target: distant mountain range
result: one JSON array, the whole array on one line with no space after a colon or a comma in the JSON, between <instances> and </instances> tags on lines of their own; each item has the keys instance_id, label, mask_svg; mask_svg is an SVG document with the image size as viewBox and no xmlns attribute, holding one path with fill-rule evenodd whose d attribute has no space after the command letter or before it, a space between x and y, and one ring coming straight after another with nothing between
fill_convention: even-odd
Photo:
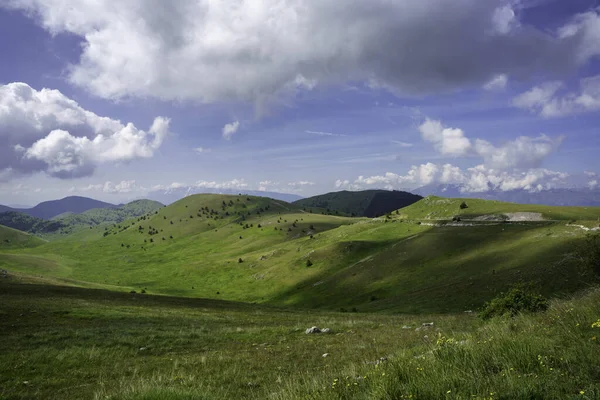
<instances>
[{"instance_id":1,"label":"distant mountain range","mask_svg":"<svg viewBox=\"0 0 600 400\"><path fill-rule=\"evenodd\" d=\"M429 185L411 191L422 196L434 195L442 197L459 198L476 198L509 202L524 204L536 204L558 206L600 206L600 189L576 188L553 189L538 191L517 190L505 191L492 190L485 192L462 192L463 187L460 185Z\"/></svg>"},{"instance_id":2,"label":"distant mountain range","mask_svg":"<svg viewBox=\"0 0 600 400\"><path fill-rule=\"evenodd\" d=\"M22 212L14 211L10 211L0 212L0 225L5 226L22 231L35 234L52 234L56 233L65 234L71 233L75 230L82 228L88 228L100 225L113 224L118 224L130 218L137 217L152 213L165 206L161 203L149 200L138 200L124 205L100 208L93 208L80 213L69 211L57 215L50 219L39 218ZM77 207L72 207L72 209L77 209ZM86 200L92 199L82 198Z\"/></svg>"},{"instance_id":3,"label":"distant mountain range","mask_svg":"<svg viewBox=\"0 0 600 400\"><path fill-rule=\"evenodd\" d=\"M362 191L342 191L329 193L295 201L294 204L303 207L314 207L326 209L330 213L341 213L345 215L354 216L377 217L410 205L422 199L422 196L402 191L372 190L366 190Z\"/></svg>"},{"instance_id":4,"label":"distant mountain range","mask_svg":"<svg viewBox=\"0 0 600 400\"><path fill-rule=\"evenodd\" d=\"M37 218L48 220L58 215L65 213L70 213L79 214L91 209L114 208L119 207L116 205L89 198L77 196L70 196L62 199L42 202L31 208L16 208L0 205L0 212L18 212Z\"/></svg>"},{"instance_id":5,"label":"distant mountain range","mask_svg":"<svg viewBox=\"0 0 600 400\"><path fill-rule=\"evenodd\" d=\"M204 187L184 186L183 187L152 191L146 197L146 198L160 202L167 205L193 194L209 193L218 194L228 194L233 195L242 194L246 195L266 197L291 203L292 202L302 199L303 197L296 195L283 193L251 190L231 189L221 189Z\"/></svg>"}]
</instances>

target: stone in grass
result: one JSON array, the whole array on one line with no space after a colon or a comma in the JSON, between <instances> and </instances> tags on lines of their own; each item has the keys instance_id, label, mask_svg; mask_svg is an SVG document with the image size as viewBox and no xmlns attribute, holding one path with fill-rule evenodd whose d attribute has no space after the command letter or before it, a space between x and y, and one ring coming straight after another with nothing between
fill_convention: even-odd
<instances>
[{"instance_id":1,"label":"stone in grass","mask_svg":"<svg viewBox=\"0 0 600 400\"><path fill-rule=\"evenodd\" d=\"M306 329L305 333L308 334L327 333L331 332L329 328L325 328L321 329L316 326L313 326L313 327Z\"/></svg>"},{"instance_id":2,"label":"stone in grass","mask_svg":"<svg viewBox=\"0 0 600 400\"><path fill-rule=\"evenodd\" d=\"M324 358L328 357L330 354L329 353L325 353L321 356Z\"/></svg>"}]
</instances>

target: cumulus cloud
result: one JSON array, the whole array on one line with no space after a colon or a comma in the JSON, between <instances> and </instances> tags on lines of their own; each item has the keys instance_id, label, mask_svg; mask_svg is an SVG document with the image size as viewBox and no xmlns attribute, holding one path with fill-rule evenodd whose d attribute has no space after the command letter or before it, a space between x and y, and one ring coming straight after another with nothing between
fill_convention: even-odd
<instances>
[{"instance_id":1,"label":"cumulus cloud","mask_svg":"<svg viewBox=\"0 0 600 400\"><path fill-rule=\"evenodd\" d=\"M223 127L222 132L223 139L230 140L233 135L238 131L240 125L239 121L235 121L227 124Z\"/></svg>"},{"instance_id":2,"label":"cumulus cloud","mask_svg":"<svg viewBox=\"0 0 600 400\"><path fill-rule=\"evenodd\" d=\"M580 90L577 92L572 92L559 95L558 92L564 85L560 82L549 82L533 88L528 91L517 96L513 100L513 105L519 108L526 109L547 118L560 117L600 110L600 74L596 76L585 78L580 81Z\"/></svg>"},{"instance_id":3,"label":"cumulus cloud","mask_svg":"<svg viewBox=\"0 0 600 400\"><path fill-rule=\"evenodd\" d=\"M461 129L453 128L444 128L441 122L434 120L428 119L418 127L423 139L433 144L437 151L438 151L442 154L452 156L466 156L471 150L471 143L469 139L465 137L464 133Z\"/></svg>"},{"instance_id":4,"label":"cumulus cloud","mask_svg":"<svg viewBox=\"0 0 600 400\"><path fill-rule=\"evenodd\" d=\"M441 122L436 120L427 119L418 127L423 139L433 144L435 149L443 155L454 156L473 156L482 158L486 167L500 169L539 167L548 156L559 147L564 137L553 138L543 135L534 138L526 136L522 136L498 146L482 139L476 139L472 142L461 129L444 127Z\"/></svg>"},{"instance_id":5,"label":"cumulus cloud","mask_svg":"<svg viewBox=\"0 0 600 400\"><path fill-rule=\"evenodd\" d=\"M462 192L484 192L492 190L507 191L521 189L533 191L552 188L566 184L569 174L543 169L513 170L509 171L497 170L480 165L464 170L451 164L438 164L429 163L412 166L406 174L402 175L390 172L383 175L366 177L361 175L353 181L347 180L337 180L334 185L337 189L361 190L370 188L399 189L414 188L434 184L449 184L460 185Z\"/></svg>"},{"instance_id":6,"label":"cumulus cloud","mask_svg":"<svg viewBox=\"0 0 600 400\"><path fill-rule=\"evenodd\" d=\"M44 89L38 91L23 83L10 83L6 85L0 85L0 171L10 171L9 178L24 174L43 171L52 176L65 179L91 175L99 164L110 162L127 162L135 159L152 157L169 133L169 119L157 117L147 132L137 128L131 123L124 125L119 121L97 115L80 107L77 103L56 90Z\"/></svg>"},{"instance_id":7,"label":"cumulus cloud","mask_svg":"<svg viewBox=\"0 0 600 400\"><path fill-rule=\"evenodd\" d=\"M136 96L178 100L189 99L211 102L235 99L262 101L291 88L312 88L318 84L335 84L344 81L359 81L405 93L429 93L471 86L480 86L499 74L526 76L539 72L554 72L576 67L600 53L597 9L577 16L557 32L547 32L520 23L512 8L513 0L369 0L327 0L306 2L301 0L177 0L169 2L154 0L131 0L115 6L112 0L80 1L48 0L7 0L1 6L23 10L36 17L42 27L54 34L66 32L80 36L85 42L79 60L68 70L68 80L100 97L114 99Z\"/></svg>"},{"instance_id":8,"label":"cumulus cloud","mask_svg":"<svg viewBox=\"0 0 600 400\"><path fill-rule=\"evenodd\" d=\"M135 180L128 180L126 181L122 181L116 184L111 183L113 182L107 181L103 186L103 192L108 193L117 194L130 193L135 191L144 190L144 188L141 188L137 185Z\"/></svg>"},{"instance_id":9,"label":"cumulus cloud","mask_svg":"<svg viewBox=\"0 0 600 400\"><path fill-rule=\"evenodd\" d=\"M295 188L310 186L314 186L315 184L314 182L308 181L296 181L292 182L288 182L287 186Z\"/></svg>"},{"instance_id":10,"label":"cumulus cloud","mask_svg":"<svg viewBox=\"0 0 600 400\"><path fill-rule=\"evenodd\" d=\"M505 35L511 32L518 24L515 13L510 5L504 5L506 6L499 7L495 9L492 15L492 21L493 29L496 33L501 35Z\"/></svg>"},{"instance_id":11,"label":"cumulus cloud","mask_svg":"<svg viewBox=\"0 0 600 400\"><path fill-rule=\"evenodd\" d=\"M201 180L196 182L194 186L197 187L202 187L220 189L247 189L249 185L245 181L244 179L232 179L234 180L220 182L214 181L209 181Z\"/></svg>"}]
</instances>

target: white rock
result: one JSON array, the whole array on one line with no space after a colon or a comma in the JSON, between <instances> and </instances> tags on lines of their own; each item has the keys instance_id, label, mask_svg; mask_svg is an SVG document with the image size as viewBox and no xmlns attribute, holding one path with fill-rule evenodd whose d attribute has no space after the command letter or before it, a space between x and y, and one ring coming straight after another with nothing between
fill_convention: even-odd
<instances>
[{"instance_id":1,"label":"white rock","mask_svg":"<svg viewBox=\"0 0 600 400\"><path fill-rule=\"evenodd\" d=\"M324 358L328 357L329 355L329 353L325 353L321 356Z\"/></svg>"},{"instance_id":2,"label":"white rock","mask_svg":"<svg viewBox=\"0 0 600 400\"><path fill-rule=\"evenodd\" d=\"M308 328L305 332L306 334L310 334L321 333L321 330L316 326L312 326L314 327Z\"/></svg>"}]
</instances>

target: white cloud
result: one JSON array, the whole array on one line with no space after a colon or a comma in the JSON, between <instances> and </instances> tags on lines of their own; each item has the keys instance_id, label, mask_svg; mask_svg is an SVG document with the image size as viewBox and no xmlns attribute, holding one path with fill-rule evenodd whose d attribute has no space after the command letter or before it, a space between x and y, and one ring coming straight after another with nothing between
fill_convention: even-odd
<instances>
[{"instance_id":1,"label":"white cloud","mask_svg":"<svg viewBox=\"0 0 600 400\"><path fill-rule=\"evenodd\" d=\"M492 17L493 28L495 32L501 35L505 35L511 32L512 29L518 25L518 22L514 11L510 5L505 5L494 10Z\"/></svg>"},{"instance_id":2,"label":"white cloud","mask_svg":"<svg viewBox=\"0 0 600 400\"><path fill-rule=\"evenodd\" d=\"M288 186L296 188L297 187L314 186L315 184L314 182L308 181L297 181L293 182L290 182L286 185Z\"/></svg>"},{"instance_id":3,"label":"white cloud","mask_svg":"<svg viewBox=\"0 0 600 400\"><path fill-rule=\"evenodd\" d=\"M598 187L598 180L594 179L595 180L590 180L588 183L588 187L591 189L596 189L594 188Z\"/></svg>"},{"instance_id":4,"label":"white cloud","mask_svg":"<svg viewBox=\"0 0 600 400\"><path fill-rule=\"evenodd\" d=\"M441 122L436 120L427 119L419 127L423 139L433 144L435 149L443 155L454 156L473 156L482 158L486 167L500 169L539 167L548 156L562 144L563 137L553 139L543 134L534 138L522 136L498 146L494 145L487 140L475 139L473 144L461 129L444 127Z\"/></svg>"},{"instance_id":5,"label":"white cloud","mask_svg":"<svg viewBox=\"0 0 600 400\"><path fill-rule=\"evenodd\" d=\"M202 147L197 147L192 149L195 153L200 154L210 152L210 149L209 149Z\"/></svg>"},{"instance_id":6,"label":"white cloud","mask_svg":"<svg viewBox=\"0 0 600 400\"><path fill-rule=\"evenodd\" d=\"M545 105L551 102L557 91L562 87L562 83L557 81L553 81L551 82L547 82L539 86L537 86L522 94L514 98L512 104L517 107L534 111L541 111Z\"/></svg>"},{"instance_id":7,"label":"white cloud","mask_svg":"<svg viewBox=\"0 0 600 400\"><path fill-rule=\"evenodd\" d=\"M240 125L239 121L235 121L227 124L223 127L222 132L223 139L230 140L233 135L238 131Z\"/></svg>"},{"instance_id":8,"label":"white cloud","mask_svg":"<svg viewBox=\"0 0 600 400\"><path fill-rule=\"evenodd\" d=\"M34 16L45 29L54 34L68 32L79 36L85 41L80 58L68 71L68 80L102 98L153 97L171 100L193 99L208 102L237 99L264 101L292 87L312 89L316 84L333 84L351 81L370 81L379 86L406 93L430 93L474 85L481 86L493 76L503 73L522 76L573 68L600 53L598 12L594 10L576 17L558 32L544 32L532 26L520 25L508 0L370 0L327 0L306 2L301 0L207 0L185 1L130 0L115 6L112 0L80 1L50 0L10 0L2 6L24 10Z\"/></svg>"},{"instance_id":9,"label":"white cloud","mask_svg":"<svg viewBox=\"0 0 600 400\"><path fill-rule=\"evenodd\" d=\"M108 193L116 194L129 193L136 191L144 190L146 189L141 188L137 185L135 180L129 180L127 181L122 181L116 184L116 185L109 181L105 182L103 186L103 192Z\"/></svg>"},{"instance_id":10,"label":"white cloud","mask_svg":"<svg viewBox=\"0 0 600 400\"><path fill-rule=\"evenodd\" d=\"M471 150L471 144L469 139L465 137L464 133L461 129L449 128L444 128L440 121L427 119L424 123L419 126L419 130L421 133L423 139L433 144L437 151L444 155L455 156L466 156Z\"/></svg>"},{"instance_id":11,"label":"white cloud","mask_svg":"<svg viewBox=\"0 0 600 400\"><path fill-rule=\"evenodd\" d=\"M202 187L220 189L247 189L249 185L245 181L244 179L232 179L234 180L220 182L214 181L204 181L206 180L197 181L194 186L197 187Z\"/></svg>"},{"instance_id":12,"label":"white cloud","mask_svg":"<svg viewBox=\"0 0 600 400\"><path fill-rule=\"evenodd\" d=\"M508 81L508 78L506 74L499 74L494 77L483 86L484 89L488 91L501 91L505 89L507 85Z\"/></svg>"},{"instance_id":13,"label":"white cloud","mask_svg":"<svg viewBox=\"0 0 600 400\"><path fill-rule=\"evenodd\" d=\"M569 175L545 169L537 169L505 171L486 168L483 164L464 170L451 164L440 165L429 163L411 167L405 175L388 172L383 175L366 177L360 176L353 181L347 180L337 180L334 186L339 189L360 190L371 188L381 188L390 190L397 189L415 188L432 184L452 184L461 185L461 189L466 192L485 192L489 190L507 191L521 189L533 191L566 185Z\"/></svg>"},{"instance_id":14,"label":"white cloud","mask_svg":"<svg viewBox=\"0 0 600 400\"><path fill-rule=\"evenodd\" d=\"M483 158L486 166L492 168L500 169L521 168L528 168L539 167L545 159L557 149L563 141L563 137L553 139L545 135L541 135L535 138L525 136L521 136L500 146L495 146L485 140L477 139L475 142L474 150L477 155Z\"/></svg>"},{"instance_id":15,"label":"white cloud","mask_svg":"<svg viewBox=\"0 0 600 400\"><path fill-rule=\"evenodd\" d=\"M534 88L518 96L513 99L513 105L520 108L526 109L539 114L544 117L560 117L600 110L600 74L596 76L585 78L580 81L580 91L568 93L558 97L557 93L563 85L559 82L550 82Z\"/></svg>"},{"instance_id":16,"label":"white cloud","mask_svg":"<svg viewBox=\"0 0 600 400\"><path fill-rule=\"evenodd\" d=\"M148 131L139 130L131 123L124 125L119 121L97 115L80 107L77 103L56 90L44 89L38 91L23 83L10 83L6 85L0 85L0 171L11 171L11 177L41 171L58 178L73 178L91 175L97 166L104 163L127 162L135 159L152 157L169 133L169 119L157 117Z\"/></svg>"}]
</instances>

